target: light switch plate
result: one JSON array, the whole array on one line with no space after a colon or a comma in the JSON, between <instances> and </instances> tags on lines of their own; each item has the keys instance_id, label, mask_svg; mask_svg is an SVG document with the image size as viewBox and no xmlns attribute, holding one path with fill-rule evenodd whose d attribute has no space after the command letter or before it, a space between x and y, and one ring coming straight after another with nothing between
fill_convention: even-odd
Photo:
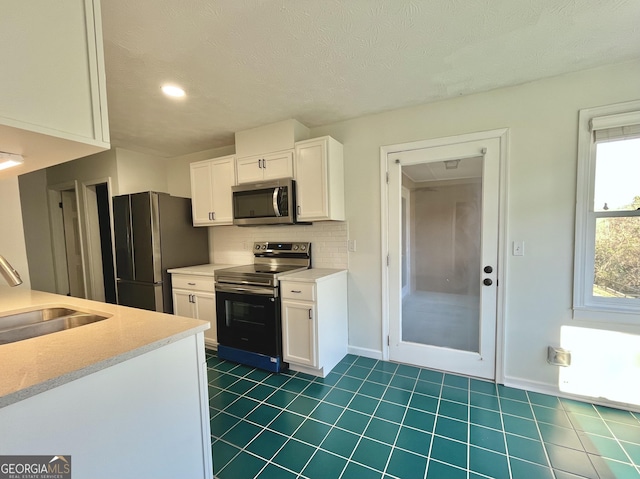
<instances>
[{"instance_id":1,"label":"light switch plate","mask_svg":"<svg viewBox=\"0 0 640 479\"><path fill-rule=\"evenodd\" d=\"M514 241L513 244L513 256L524 256L524 242L522 241Z\"/></svg>"},{"instance_id":2,"label":"light switch plate","mask_svg":"<svg viewBox=\"0 0 640 479\"><path fill-rule=\"evenodd\" d=\"M350 252L356 252L356 240L354 239L349 239L347 243L349 253Z\"/></svg>"}]
</instances>

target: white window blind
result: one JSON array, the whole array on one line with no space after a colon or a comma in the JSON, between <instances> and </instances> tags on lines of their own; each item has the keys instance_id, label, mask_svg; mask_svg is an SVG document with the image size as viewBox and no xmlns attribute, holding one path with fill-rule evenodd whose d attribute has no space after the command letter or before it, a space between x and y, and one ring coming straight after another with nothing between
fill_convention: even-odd
<instances>
[{"instance_id":1,"label":"white window blind","mask_svg":"<svg viewBox=\"0 0 640 479\"><path fill-rule=\"evenodd\" d=\"M640 138L640 112L631 112L622 114L598 117L592 118L590 122L590 127L593 134L595 142L600 142L616 140L627 138Z\"/></svg>"}]
</instances>

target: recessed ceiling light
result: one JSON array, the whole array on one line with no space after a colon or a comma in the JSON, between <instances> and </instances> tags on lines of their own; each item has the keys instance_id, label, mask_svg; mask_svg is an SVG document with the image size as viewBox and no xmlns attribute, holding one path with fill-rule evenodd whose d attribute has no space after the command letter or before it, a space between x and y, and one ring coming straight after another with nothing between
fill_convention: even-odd
<instances>
[{"instance_id":1,"label":"recessed ceiling light","mask_svg":"<svg viewBox=\"0 0 640 479\"><path fill-rule=\"evenodd\" d=\"M0 170L2 170L15 166L23 164L24 160L21 155L3 152L0 152Z\"/></svg>"},{"instance_id":2,"label":"recessed ceiling light","mask_svg":"<svg viewBox=\"0 0 640 479\"><path fill-rule=\"evenodd\" d=\"M181 88L174 85L163 85L162 88L163 93L168 96L177 98L186 96L185 95L185 91Z\"/></svg>"}]
</instances>

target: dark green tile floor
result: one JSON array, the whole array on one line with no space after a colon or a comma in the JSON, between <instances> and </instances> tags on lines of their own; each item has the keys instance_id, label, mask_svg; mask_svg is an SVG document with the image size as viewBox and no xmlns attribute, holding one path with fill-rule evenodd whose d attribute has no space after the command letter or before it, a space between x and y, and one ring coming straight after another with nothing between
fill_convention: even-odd
<instances>
[{"instance_id":1,"label":"dark green tile floor","mask_svg":"<svg viewBox=\"0 0 640 479\"><path fill-rule=\"evenodd\" d=\"M349 355L324 379L293 372L278 375L218 359L213 351L208 351L208 365L212 444L215 475L221 479L261 478L356 479L380 478L473 479L488 478L558 479L599 478L640 479L640 414L511 388L461 376Z\"/></svg>"}]
</instances>

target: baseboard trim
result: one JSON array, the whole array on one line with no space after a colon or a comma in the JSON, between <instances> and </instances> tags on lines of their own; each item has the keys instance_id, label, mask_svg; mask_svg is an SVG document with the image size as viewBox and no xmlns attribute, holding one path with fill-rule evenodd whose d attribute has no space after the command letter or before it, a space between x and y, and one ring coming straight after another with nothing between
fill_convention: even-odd
<instances>
[{"instance_id":1,"label":"baseboard trim","mask_svg":"<svg viewBox=\"0 0 640 479\"><path fill-rule=\"evenodd\" d=\"M590 403L598 405L636 412L640 412L640 405L637 405L612 401L602 398L594 398L586 396L581 396L567 393L559 390L557 386L546 383L538 382L514 377L504 376L504 385L510 387L543 394L551 395L567 399Z\"/></svg>"},{"instance_id":2,"label":"baseboard trim","mask_svg":"<svg viewBox=\"0 0 640 479\"><path fill-rule=\"evenodd\" d=\"M381 351L371 349L352 346L349 345L347 351L350 354L361 356L373 359L382 360L383 356Z\"/></svg>"}]
</instances>

